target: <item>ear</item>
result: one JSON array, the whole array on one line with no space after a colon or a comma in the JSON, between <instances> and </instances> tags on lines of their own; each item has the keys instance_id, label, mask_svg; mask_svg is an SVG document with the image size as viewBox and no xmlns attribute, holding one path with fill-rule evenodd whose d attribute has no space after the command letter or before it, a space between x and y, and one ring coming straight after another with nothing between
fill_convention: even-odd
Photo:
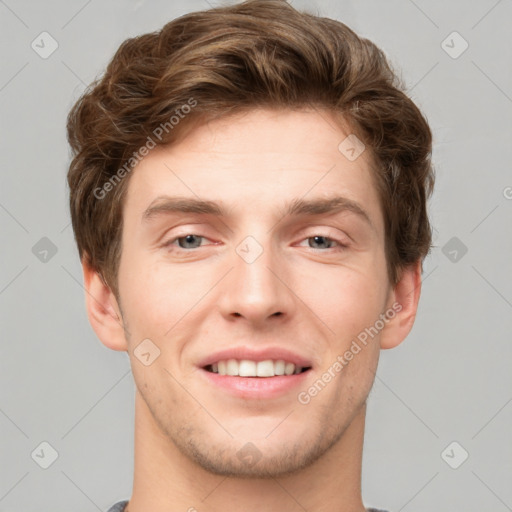
<instances>
[{"instance_id":1,"label":"ear","mask_svg":"<svg viewBox=\"0 0 512 512\"><path fill-rule=\"evenodd\" d=\"M416 263L403 269L400 279L396 285L391 291L388 303L388 317L390 318L381 332L381 337L380 341L381 349L388 349L396 347L404 340L411 330L415 320L421 289L421 260ZM395 314L391 317L393 311Z\"/></svg>"},{"instance_id":2,"label":"ear","mask_svg":"<svg viewBox=\"0 0 512 512\"><path fill-rule=\"evenodd\" d=\"M105 283L98 273L89 266L87 262L87 257L83 257L82 263L85 291L86 289L86 308L89 321L93 329L100 340L104 345L113 350L126 351L127 345L121 312L114 294Z\"/></svg>"}]
</instances>

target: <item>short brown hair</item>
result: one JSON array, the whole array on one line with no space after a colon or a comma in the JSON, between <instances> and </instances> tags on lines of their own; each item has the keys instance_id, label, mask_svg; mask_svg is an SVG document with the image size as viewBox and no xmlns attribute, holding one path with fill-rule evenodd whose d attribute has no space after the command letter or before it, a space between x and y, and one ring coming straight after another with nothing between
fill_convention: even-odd
<instances>
[{"instance_id":1,"label":"short brown hair","mask_svg":"<svg viewBox=\"0 0 512 512\"><path fill-rule=\"evenodd\" d=\"M403 268L424 258L430 249L431 233L426 202L432 192L434 177L431 163L432 137L427 121L405 91L382 51L370 41L360 37L341 22L297 11L284 0L250 0L240 4L187 14L168 23L159 31L128 39L122 43L101 78L92 83L69 112L67 127L68 139L74 155L68 173L72 222L79 253L118 296L117 273L121 248L123 202L138 150L149 143L169 144L181 137L197 123L258 107L297 109L311 107L330 112L345 122L370 150L385 223L386 255L390 281L395 285ZM171 121L179 116L179 124Z\"/></svg>"}]
</instances>

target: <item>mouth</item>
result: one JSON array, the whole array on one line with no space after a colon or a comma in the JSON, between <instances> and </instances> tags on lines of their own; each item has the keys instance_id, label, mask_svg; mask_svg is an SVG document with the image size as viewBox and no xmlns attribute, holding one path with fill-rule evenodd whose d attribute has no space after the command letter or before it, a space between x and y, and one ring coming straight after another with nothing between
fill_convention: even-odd
<instances>
[{"instance_id":1,"label":"mouth","mask_svg":"<svg viewBox=\"0 0 512 512\"><path fill-rule=\"evenodd\" d=\"M266 359L257 361L249 359L221 359L215 362L199 367L207 385L221 392L221 396L216 392L216 398L225 395L245 400L258 400L287 399L294 400L297 392L306 386L306 382L312 370L312 366L303 366L284 359Z\"/></svg>"},{"instance_id":2,"label":"mouth","mask_svg":"<svg viewBox=\"0 0 512 512\"><path fill-rule=\"evenodd\" d=\"M262 378L267 378L296 375L304 373L312 368L308 366L304 367L282 359L275 360L269 359L261 361L255 361L247 359L238 360L236 359L225 359L202 367L205 371L223 376L232 376Z\"/></svg>"}]
</instances>

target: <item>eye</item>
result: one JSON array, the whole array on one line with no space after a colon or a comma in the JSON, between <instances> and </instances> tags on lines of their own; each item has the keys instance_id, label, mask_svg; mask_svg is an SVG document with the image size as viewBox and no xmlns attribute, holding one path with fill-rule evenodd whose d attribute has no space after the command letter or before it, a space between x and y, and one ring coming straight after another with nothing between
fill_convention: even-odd
<instances>
[{"instance_id":1,"label":"eye","mask_svg":"<svg viewBox=\"0 0 512 512\"><path fill-rule=\"evenodd\" d=\"M163 245L166 247L171 247L175 245L175 242L178 242L178 249L185 249L183 250L198 248L201 244L201 240L206 238L200 235L192 234L186 234L188 235L181 236L170 240Z\"/></svg>"},{"instance_id":2,"label":"eye","mask_svg":"<svg viewBox=\"0 0 512 512\"><path fill-rule=\"evenodd\" d=\"M337 249L335 246L334 250L342 250L348 246L340 241L324 235L314 235L303 240L308 241L313 240L315 244L323 245L324 247L312 247L310 243L308 247L315 249L333 249L333 244L337 244ZM326 248L325 245L329 245Z\"/></svg>"},{"instance_id":3,"label":"eye","mask_svg":"<svg viewBox=\"0 0 512 512\"><path fill-rule=\"evenodd\" d=\"M175 248L178 250L188 250L198 248L202 245L202 241L207 239L206 237L199 235L190 233L182 236L176 237L168 241L164 245L164 247ZM309 247L316 250L329 249L342 250L349 246L347 244L333 238L323 235L318 234L304 239L304 241L308 241L313 240L313 244L317 244L322 247L316 247L310 243Z\"/></svg>"}]
</instances>

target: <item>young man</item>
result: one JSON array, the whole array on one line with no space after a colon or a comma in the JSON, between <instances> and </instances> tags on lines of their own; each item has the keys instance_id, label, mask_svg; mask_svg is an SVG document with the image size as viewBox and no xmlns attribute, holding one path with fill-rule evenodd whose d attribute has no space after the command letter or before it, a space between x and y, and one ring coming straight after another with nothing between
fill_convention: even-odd
<instances>
[{"instance_id":1,"label":"young man","mask_svg":"<svg viewBox=\"0 0 512 512\"><path fill-rule=\"evenodd\" d=\"M426 120L398 84L381 51L339 22L299 12L281 0L256 0L187 15L168 23L161 31L124 41L101 78L87 91L70 112L67 131L74 154L68 177L73 227L83 267L88 317L100 340L110 349L128 352L136 385L135 466L132 497L110 508L111 512L259 511L362 512L361 467L366 401L372 386L380 351L400 345L413 326L420 293L422 260L429 251L432 236L425 205L432 190L431 133Z\"/></svg>"}]
</instances>

